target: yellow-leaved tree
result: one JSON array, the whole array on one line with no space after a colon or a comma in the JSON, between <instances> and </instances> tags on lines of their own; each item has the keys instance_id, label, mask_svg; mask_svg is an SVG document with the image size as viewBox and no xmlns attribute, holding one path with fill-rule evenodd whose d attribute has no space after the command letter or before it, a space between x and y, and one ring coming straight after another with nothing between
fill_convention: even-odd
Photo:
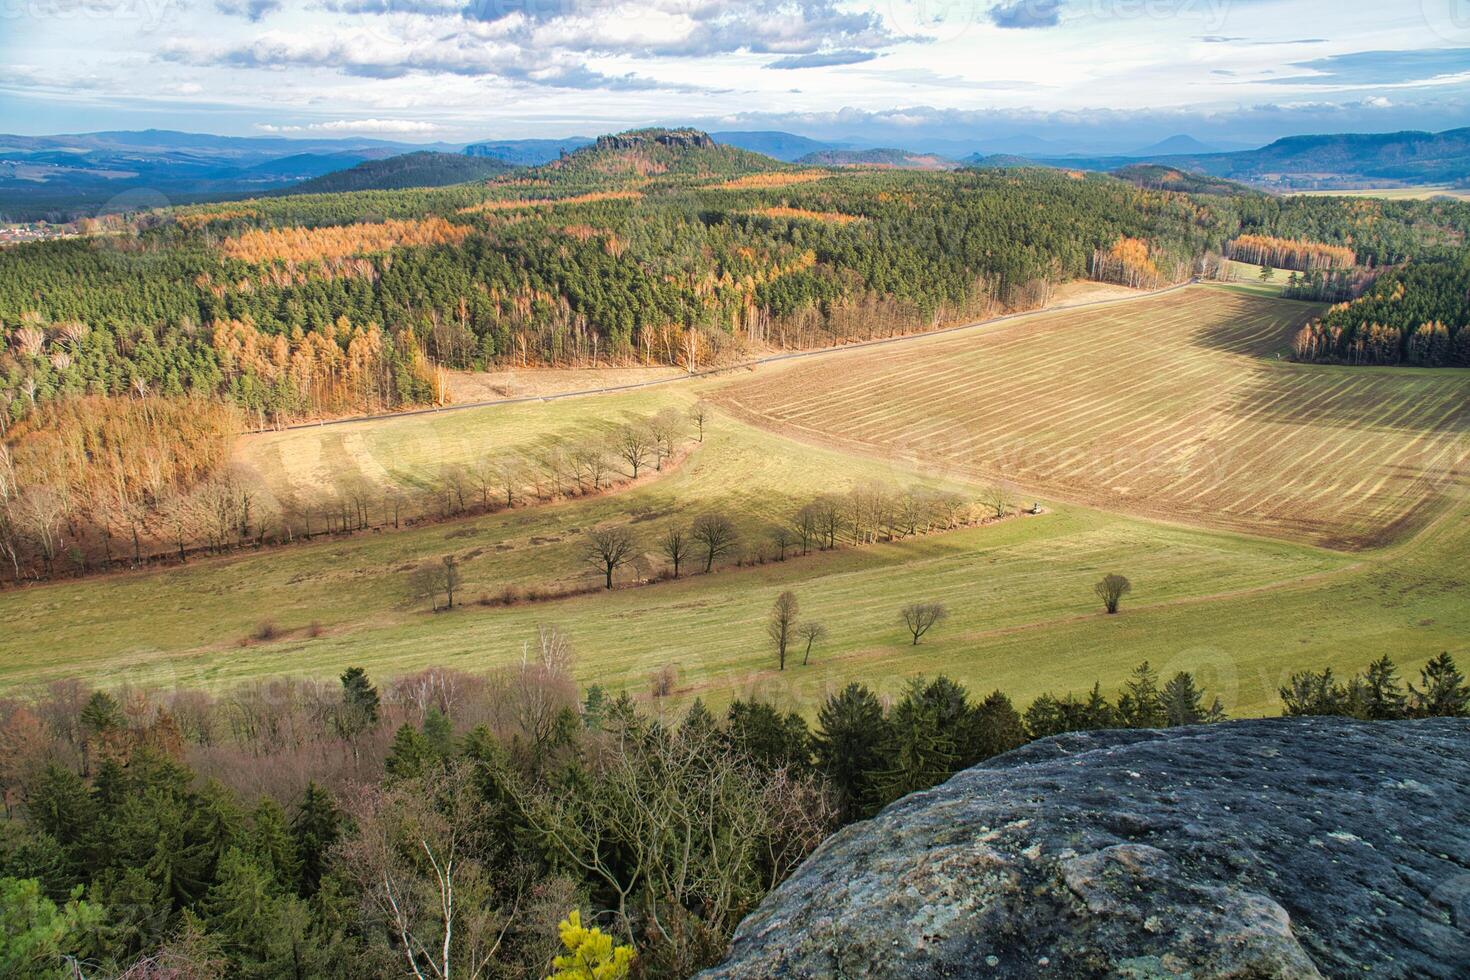
<instances>
[{"instance_id":1,"label":"yellow-leaved tree","mask_svg":"<svg viewBox=\"0 0 1470 980\"><path fill-rule=\"evenodd\" d=\"M586 928L581 924L579 911L573 909L559 925L560 938L568 953L553 958L553 971L548 980L624 980L628 977L635 952L631 945L615 945L613 937L596 927Z\"/></svg>"}]
</instances>

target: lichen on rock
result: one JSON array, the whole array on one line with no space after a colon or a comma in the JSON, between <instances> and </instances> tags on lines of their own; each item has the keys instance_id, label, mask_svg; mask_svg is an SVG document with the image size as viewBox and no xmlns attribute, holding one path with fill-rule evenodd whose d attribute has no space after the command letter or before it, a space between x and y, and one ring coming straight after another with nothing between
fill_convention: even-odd
<instances>
[{"instance_id":1,"label":"lichen on rock","mask_svg":"<svg viewBox=\"0 0 1470 980\"><path fill-rule=\"evenodd\" d=\"M739 928L728 961L705 974L708 978L1043 976L1068 977L1452 977L1470 973L1470 721L1446 719L1390 723L1311 718L1262 720L1174 730L1080 733L1039 741L904 799L832 837Z\"/></svg>"}]
</instances>

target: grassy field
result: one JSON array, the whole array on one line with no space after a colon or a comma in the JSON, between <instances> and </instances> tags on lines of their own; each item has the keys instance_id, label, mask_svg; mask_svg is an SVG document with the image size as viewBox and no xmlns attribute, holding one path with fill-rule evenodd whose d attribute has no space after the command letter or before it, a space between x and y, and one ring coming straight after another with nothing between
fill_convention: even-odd
<instances>
[{"instance_id":1,"label":"grassy field","mask_svg":"<svg viewBox=\"0 0 1470 980\"><path fill-rule=\"evenodd\" d=\"M1463 201L1470 200L1470 189L1452 187L1448 185L1425 185L1421 186L1378 188L1347 190L1292 191L1293 195L1306 196L1351 197L1366 197L1390 200L1424 200L1436 198L1450 198Z\"/></svg>"},{"instance_id":2,"label":"grassy field","mask_svg":"<svg viewBox=\"0 0 1470 980\"><path fill-rule=\"evenodd\" d=\"M928 338L896 348L878 348L798 363L726 387L716 399L746 419L801 437L946 463L968 476L1007 478L1038 492L1132 513L1351 548L1390 541L1421 526L1470 487L1470 372L1325 367L1290 363L1278 357L1294 332L1317 307L1290 301L1261 299L1204 286L1140 301L1020 320L996 329Z\"/></svg>"},{"instance_id":3,"label":"grassy field","mask_svg":"<svg viewBox=\"0 0 1470 980\"><path fill-rule=\"evenodd\" d=\"M1276 689L1293 670L1329 666L1350 673L1385 651L1411 670L1441 650L1470 651L1469 550L1463 479L1466 373L1303 368L1264 360L1302 307L1199 288L1158 300L1043 315L1002 325L646 391L410 417L249 438L237 458L261 492L284 498L345 479L411 484L442 465L707 397L749 410L757 390L776 422L719 414L706 441L670 472L613 494L424 527L195 562L191 566L0 593L0 690L76 675L97 682L219 687L277 674L332 676L351 663L384 677L435 664L480 671L517 660L540 624L555 624L573 638L579 679L646 695L650 673L673 664L680 678L670 711L699 696L716 705L755 693L812 713L826 692L856 678L894 693L910 675L945 672L979 689L1003 688L1023 703L1043 691L1115 686L1145 656L1166 671L1191 669L1239 715L1276 711ZM986 474L969 453L1013 428L1029 449L1005 473L1049 503L1047 513L928 537L555 601L431 614L407 593L408 570L450 552L462 560L469 599L513 585L585 584L594 573L581 562L581 534L596 524L629 523L649 551L662 528L716 507L735 515L748 543L810 495L872 481L896 488L919 480L976 494ZM776 672L762 626L774 595L787 587L832 633L807 666ZM1181 506L1191 457L1176 458L1191 422L1228 454L1206 471L1199 510ZM1315 546L1321 527L1371 529L1375 519L1399 532L1394 544L1348 555ZM915 648L896 619L905 601L942 600L952 617ZM1090 584L1107 571L1124 572L1136 583L1120 617L1101 616ZM1252 493L1325 507L1328 524L1273 523ZM1047 493L1065 464L1080 469L1103 493ZM1416 451L1449 475L1426 487L1403 472ZM813 395L831 412L795 423L784 415ZM1122 449L1112 457L1087 456L1093 427ZM271 642L240 642L266 619L285 633ZM1077 351L1081 323L1090 323L1096 365ZM1274 540L1233 530L1258 527L1299 540ZM1139 500L1143 488L1175 504L1163 509ZM1162 454L1136 456L1149 438Z\"/></svg>"}]
</instances>

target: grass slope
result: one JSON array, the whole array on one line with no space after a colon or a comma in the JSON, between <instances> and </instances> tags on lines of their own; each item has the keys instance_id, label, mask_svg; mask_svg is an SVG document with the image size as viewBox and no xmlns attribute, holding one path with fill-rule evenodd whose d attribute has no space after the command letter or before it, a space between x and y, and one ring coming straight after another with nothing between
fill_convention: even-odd
<instances>
[{"instance_id":1,"label":"grass slope","mask_svg":"<svg viewBox=\"0 0 1470 980\"><path fill-rule=\"evenodd\" d=\"M405 595L406 569L449 552L462 558L467 597L513 585L585 581L592 573L580 560L579 534L592 525L625 521L649 545L663 528L717 506L735 514L749 541L800 499L868 481L900 486L914 479L913 451L931 460L925 480L975 490L973 470L902 427L854 448L838 447L828 433L788 429L796 438L722 416L702 446L670 473L617 494L387 534L372 534L156 571L0 593L0 690L76 675L100 683L220 686L283 674L329 677L353 663L383 677L436 663L478 671L515 660L539 624L556 624L572 635L579 679L645 694L652 670L676 664L680 683L671 710L699 695L715 705L756 693L812 713L827 692L856 678L895 693L908 675L946 672L981 690L999 686L1023 702L1045 690L1115 685L1145 656L1166 672L1191 669L1239 715L1276 711L1276 689L1293 670L1329 666L1348 674L1386 651L1409 673L1441 650L1470 653L1470 605L1465 604L1470 527L1463 483L1442 485L1440 513L1389 547L1346 555L1298 543L1165 523L1064 502L1043 515L940 535L552 602L431 614ZM245 440L239 455L261 492L288 495L344 474L377 481L404 479L440 464L645 412L780 379L783 398L800 397L806 369L829 361L865 384L874 381L866 359L880 351L889 375L904 379L910 350L926 351L938 376L953 375L935 349L956 340L994 354L994 340L1017 330L1054 359L1053 414L1096 382L1067 356L1070 317L1091 315L1112 344L1131 330L1171 335L1167 310L1149 301L1043 316L977 331L811 360L799 368L549 403L477 409L275 434ZM1181 366L1122 359L1114 370L1134 401L1119 401L1130 417L1147 409L1159 423L1235 382L1216 360L1172 398L1155 386ZM1321 376L1389 390L1380 408L1401 418L1326 435L1415 440L1416 415L1402 407L1464 377L1450 372L1327 372ZM762 629L772 598L785 587L798 592L804 616L823 621L833 633L807 667L776 672ZM1288 314L1280 303L1195 289L1171 302L1193 308L1199 339L1244 338ZM915 648L897 623L897 607L922 598L946 602L953 617ZM1120 617L1099 615L1089 586L1108 570L1129 574L1136 586ZM1381 480L1382 445L1344 461L1339 480ZM1058 426L1031 437L1039 459L1078 443ZM265 618L289 632L280 640L241 647L240 640ZM900 410L914 382L906 380L868 403ZM959 401L983 405L964 385L981 360L945 383ZM952 411L934 395L932 420L943 424ZM1291 434L1289 426L1257 435L1271 444ZM1270 492L1271 478L1235 471ZM1009 417L1028 420L1024 404L1011 406ZM1115 332L1106 322L1136 310ZM1209 307L1231 315L1211 322Z\"/></svg>"}]
</instances>

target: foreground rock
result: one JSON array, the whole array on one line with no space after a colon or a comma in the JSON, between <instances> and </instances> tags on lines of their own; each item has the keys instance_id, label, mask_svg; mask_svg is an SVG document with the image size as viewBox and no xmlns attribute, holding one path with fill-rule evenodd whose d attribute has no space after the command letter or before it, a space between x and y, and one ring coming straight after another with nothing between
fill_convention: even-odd
<instances>
[{"instance_id":1,"label":"foreground rock","mask_svg":"<svg viewBox=\"0 0 1470 980\"><path fill-rule=\"evenodd\" d=\"M1470 976L1470 722L1449 720L1373 724L1334 719L1279 719L1167 731L1080 733L1039 742L903 800L829 840L739 928L727 963L705 975L712 978L1051 976L1181 977Z\"/></svg>"}]
</instances>

